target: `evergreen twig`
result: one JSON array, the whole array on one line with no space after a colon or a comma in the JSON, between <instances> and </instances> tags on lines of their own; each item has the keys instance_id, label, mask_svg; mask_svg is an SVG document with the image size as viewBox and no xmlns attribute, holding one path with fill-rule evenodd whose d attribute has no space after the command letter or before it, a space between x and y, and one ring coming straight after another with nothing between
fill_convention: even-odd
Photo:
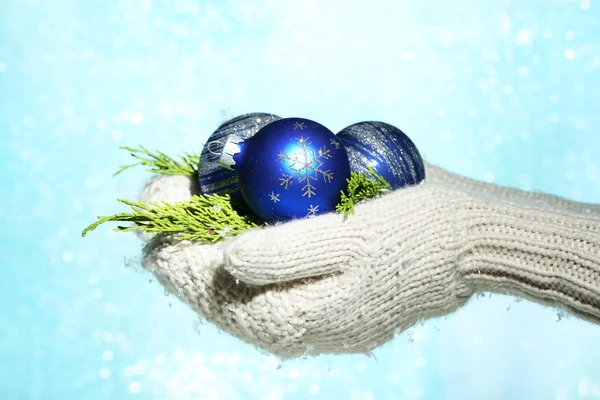
<instances>
[{"instance_id":1,"label":"evergreen twig","mask_svg":"<svg viewBox=\"0 0 600 400\"><path fill-rule=\"evenodd\" d=\"M261 221L253 215L241 215L232 207L230 195L193 195L190 200L176 203L131 201L118 198L118 201L131 207L132 212L124 212L108 216L103 216L83 230L82 237L105 222L131 222L132 226L118 226L115 231L128 232L139 230L147 233L172 235L182 240L198 240L210 242L217 241L225 237L239 234L246 230L259 226ZM177 159L172 158L161 152L152 153L140 145L140 149L121 147L141 161L134 164L123 166L115 175L135 166L144 165L149 171L157 174L195 176L200 156L186 152ZM354 213L354 206L360 202L380 195L392 189L385 179L374 171L371 167L367 167L370 175L352 172L347 182L347 190L341 192L341 201L336 207L336 212L341 213L346 217Z\"/></svg>"},{"instance_id":2,"label":"evergreen twig","mask_svg":"<svg viewBox=\"0 0 600 400\"><path fill-rule=\"evenodd\" d=\"M344 216L347 217L355 212L354 206L360 202L380 195L384 193L392 190L392 189L388 182L380 175L376 173L372 167L368 166L367 168L370 175L374 177L374 179L369 177L367 174L352 172L350 177L347 181L348 183L346 192L342 191L340 203L336 207L336 212L340 213L344 213Z\"/></svg>"},{"instance_id":3,"label":"evergreen twig","mask_svg":"<svg viewBox=\"0 0 600 400\"><path fill-rule=\"evenodd\" d=\"M131 207L134 212L124 212L110 216L98 217L97 221L83 230L82 236L95 229L100 225L106 222L134 222L132 226L118 226L114 231L128 232L139 230L153 234L160 234L173 235L182 240L197 240L213 242L230 235L236 235L248 229L258 226L259 221L256 217L249 215L240 215L232 207L229 195L193 195L190 200L176 203L136 202L121 199L117 200Z\"/></svg>"},{"instance_id":4,"label":"evergreen twig","mask_svg":"<svg viewBox=\"0 0 600 400\"><path fill-rule=\"evenodd\" d=\"M130 147L121 147L121 149L128 151L135 158L139 160L138 162L120 167L120 169L112 175L115 176L135 166L142 165L146 167L147 171L158 174L167 175L174 175L195 176L198 171L199 155L188 153L184 153L177 159L171 157L159 151L152 152L140 145L138 149Z\"/></svg>"}]
</instances>

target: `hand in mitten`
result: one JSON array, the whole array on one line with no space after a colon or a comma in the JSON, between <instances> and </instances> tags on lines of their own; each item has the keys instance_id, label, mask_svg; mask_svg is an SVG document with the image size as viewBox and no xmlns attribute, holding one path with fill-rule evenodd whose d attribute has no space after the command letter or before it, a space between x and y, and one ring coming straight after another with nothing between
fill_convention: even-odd
<instances>
[{"instance_id":1,"label":"hand in mitten","mask_svg":"<svg viewBox=\"0 0 600 400\"><path fill-rule=\"evenodd\" d=\"M230 240L216 244L182 241L167 237L156 238L148 244L143 263L167 289L175 293L213 324L245 341L282 357L291 357L304 354L368 352L421 320L453 312L464 304L473 293L481 290L507 292L547 304L560 306L577 315L596 322L600 321L600 220L597 206L569 202L560 198L518 191L471 180L427 165L428 180L423 184L398 190L356 206L355 213L347 218L335 213L250 230ZM141 195L144 201L180 201L190 197L194 191L191 179L177 176L154 179Z\"/></svg>"}]
</instances>

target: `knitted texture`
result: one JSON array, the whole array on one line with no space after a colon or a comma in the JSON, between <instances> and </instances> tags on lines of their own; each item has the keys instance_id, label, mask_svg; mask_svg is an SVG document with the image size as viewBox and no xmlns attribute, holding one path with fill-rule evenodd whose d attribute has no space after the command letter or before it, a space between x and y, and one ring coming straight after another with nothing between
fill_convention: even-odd
<instances>
[{"instance_id":1,"label":"knitted texture","mask_svg":"<svg viewBox=\"0 0 600 400\"><path fill-rule=\"evenodd\" d=\"M305 354L369 352L419 321L456 311L478 290L515 294L543 304L558 306L591 321L600 322L600 220L597 206L575 203L553 196L535 194L536 202L528 201L533 194L466 179L427 164L428 182L399 190L356 206L356 213L346 219L335 213L250 230L226 242L211 244L156 238L147 245L143 263L169 291L176 294L212 323L251 344L285 358ZM195 189L188 178L166 176L152 181L142 195L142 201L188 198Z\"/></svg>"}]
</instances>

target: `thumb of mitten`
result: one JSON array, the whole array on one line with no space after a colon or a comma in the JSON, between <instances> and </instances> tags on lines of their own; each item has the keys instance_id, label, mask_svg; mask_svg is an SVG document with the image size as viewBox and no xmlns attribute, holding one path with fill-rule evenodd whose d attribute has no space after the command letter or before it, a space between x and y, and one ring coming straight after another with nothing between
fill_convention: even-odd
<instances>
[{"instance_id":1,"label":"thumb of mitten","mask_svg":"<svg viewBox=\"0 0 600 400\"><path fill-rule=\"evenodd\" d=\"M247 284L256 285L265 285L340 272L342 267L366 259L365 236L362 228L354 224L345 223L342 214L329 213L318 217L289 221L285 223L247 231L229 243L225 248L225 268L234 276Z\"/></svg>"}]
</instances>

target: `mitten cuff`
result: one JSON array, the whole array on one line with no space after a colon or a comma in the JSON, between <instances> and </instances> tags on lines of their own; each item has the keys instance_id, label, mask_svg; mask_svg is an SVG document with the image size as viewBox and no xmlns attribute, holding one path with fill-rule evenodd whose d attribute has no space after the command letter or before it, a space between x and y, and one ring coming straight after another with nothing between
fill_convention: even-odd
<instances>
[{"instance_id":1,"label":"mitten cuff","mask_svg":"<svg viewBox=\"0 0 600 400\"><path fill-rule=\"evenodd\" d=\"M573 314L600 323L600 219L547 210L542 208L519 206L506 203L478 200L463 203L460 215L466 237L463 257L459 264L459 275L464 282L475 290L508 293L530 299L539 303L563 308Z\"/></svg>"}]
</instances>

